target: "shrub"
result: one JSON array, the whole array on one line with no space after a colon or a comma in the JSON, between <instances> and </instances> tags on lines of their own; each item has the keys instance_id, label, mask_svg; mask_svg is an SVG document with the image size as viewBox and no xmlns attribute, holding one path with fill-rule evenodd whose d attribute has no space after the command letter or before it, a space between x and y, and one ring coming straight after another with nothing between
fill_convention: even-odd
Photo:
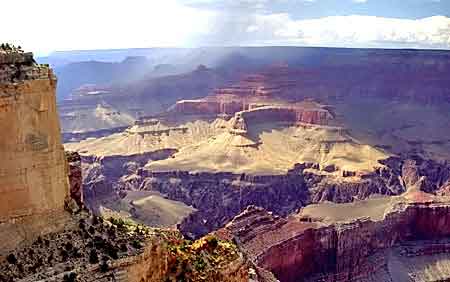
<instances>
[{"instance_id":1,"label":"shrub","mask_svg":"<svg viewBox=\"0 0 450 282\"><path fill-rule=\"evenodd\" d=\"M132 247L136 249L138 249L142 248L142 246L141 242L140 242L137 240L133 240L131 244Z\"/></svg>"},{"instance_id":2,"label":"shrub","mask_svg":"<svg viewBox=\"0 0 450 282\"><path fill-rule=\"evenodd\" d=\"M118 259L118 248L111 243L108 242L105 247L106 251L107 254L113 259Z\"/></svg>"},{"instance_id":3,"label":"shrub","mask_svg":"<svg viewBox=\"0 0 450 282\"><path fill-rule=\"evenodd\" d=\"M72 243L68 242L67 242L64 247L66 247L64 248L68 251L70 251L74 248L73 247Z\"/></svg>"},{"instance_id":4,"label":"shrub","mask_svg":"<svg viewBox=\"0 0 450 282\"><path fill-rule=\"evenodd\" d=\"M107 257L103 257L102 260L102 262L100 264L100 271L103 272L107 272L109 268L108 261Z\"/></svg>"},{"instance_id":5,"label":"shrub","mask_svg":"<svg viewBox=\"0 0 450 282\"><path fill-rule=\"evenodd\" d=\"M95 249L92 249L90 252L89 259L89 263L94 264L99 262L99 259L97 253Z\"/></svg>"},{"instance_id":6,"label":"shrub","mask_svg":"<svg viewBox=\"0 0 450 282\"><path fill-rule=\"evenodd\" d=\"M17 263L17 259L14 254L9 254L7 257L7 259L8 263L12 264L16 264Z\"/></svg>"},{"instance_id":7,"label":"shrub","mask_svg":"<svg viewBox=\"0 0 450 282\"><path fill-rule=\"evenodd\" d=\"M213 236L207 238L207 243L210 248L214 250L218 245L218 241L216 237L211 237Z\"/></svg>"},{"instance_id":8,"label":"shrub","mask_svg":"<svg viewBox=\"0 0 450 282\"><path fill-rule=\"evenodd\" d=\"M128 250L127 245L124 243L123 242L120 246L120 250L123 252L127 252Z\"/></svg>"},{"instance_id":9,"label":"shrub","mask_svg":"<svg viewBox=\"0 0 450 282\"><path fill-rule=\"evenodd\" d=\"M67 251L65 250L61 250L60 253L62 257L62 261L65 262L66 262L69 257L69 255Z\"/></svg>"},{"instance_id":10,"label":"shrub","mask_svg":"<svg viewBox=\"0 0 450 282\"><path fill-rule=\"evenodd\" d=\"M65 282L74 282L76 281L76 277L77 277L76 273L72 272L69 273L64 275L63 280Z\"/></svg>"}]
</instances>

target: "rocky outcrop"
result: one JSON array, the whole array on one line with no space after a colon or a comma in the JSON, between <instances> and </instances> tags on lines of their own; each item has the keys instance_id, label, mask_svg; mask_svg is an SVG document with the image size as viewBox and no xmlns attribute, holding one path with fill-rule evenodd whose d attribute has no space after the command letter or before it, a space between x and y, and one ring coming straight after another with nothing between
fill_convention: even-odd
<instances>
[{"instance_id":1,"label":"rocky outcrop","mask_svg":"<svg viewBox=\"0 0 450 282\"><path fill-rule=\"evenodd\" d=\"M54 227L58 226L55 214L63 213L65 202L69 197L69 189L64 151L61 142L59 121L56 108L55 95L56 79L51 70L47 66L35 64L31 53L24 53L17 49L0 50L0 129L7 137L0 139L0 153L2 157L0 164L0 190L2 202L0 206L0 247L1 253L11 248L37 233L44 232L48 216L55 216L55 222ZM24 237L13 235L21 223L27 223L21 227L30 227L23 230L27 233ZM12 236L7 239L3 236Z\"/></svg>"},{"instance_id":2,"label":"rocky outcrop","mask_svg":"<svg viewBox=\"0 0 450 282\"><path fill-rule=\"evenodd\" d=\"M183 220L179 227L185 235L191 238L196 238L219 228L225 224L249 205L258 205L282 215L288 215L306 204L308 200L308 191L302 175L266 176L236 175L229 173L219 173L215 174L207 173L192 174L185 172L169 172L165 173L152 173L145 178L139 189L159 192L170 199L182 202L199 210Z\"/></svg>"},{"instance_id":3,"label":"rocky outcrop","mask_svg":"<svg viewBox=\"0 0 450 282\"><path fill-rule=\"evenodd\" d=\"M130 126L123 126L121 127L117 127L92 131L82 132L66 132L62 134L63 141L64 143L73 142L77 142L90 138L99 138L111 135L112 134L122 132L126 130ZM61 117L62 120L65 117ZM75 118L77 117L73 117L71 118Z\"/></svg>"},{"instance_id":4,"label":"rocky outcrop","mask_svg":"<svg viewBox=\"0 0 450 282\"><path fill-rule=\"evenodd\" d=\"M449 225L450 219L449 213L450 205L420 191L421 197L415 195L412 201L410 196L370 200L362 203L341 205L325 204L314 205L303 209L299 214L287 219L278 218L260 208L250 207L218 233L225 238L234 237L257 265L273 272L281 281L403 281L391 269L391 265L399 260L405 254L401 253L388 254L385 250L410 242L420 240L434 240L450 237ZM418 243L423 246L414 252L416 256L445 254L447 259L450 255L447 243L430 248L428 244ZM413 279L408 281L434 281ZM426 260L419 268L426 267Z\"/></svg>"},{"instance_id":5,"label":"rocky outcrop","mask_svg":"<svg viewBox=\"0 0 450 282\"><path fill-rule=\"evenodd\" d=\"M76 152L66 152L66 156L69 168L68 176L69 178L70 194L71 200L72 198L80 209L84 206L83 179L82 176L82 171L81 156Z\"/></svg>"},{"instance_id":6,"label":"rocky outcrop","mask_svg":"<svg viewBox=\"0 0 450 282\"><path fill-rule=\"evenodd\" d=\"M183 279L190 281L214 281L247 282L251 274L252 265L239 251L233 243L209 236L195 242L189 242L183 239L178 232L166 230L152 229L115 219L105 220L82 213L71 218L66 226L62 231L41 236L34 240L31 245L16 249L8 254L5 260L0 261L0 281L78 281L82 282L95 281L148 282L171 281L179 281ZM256 281L267 282L273 281L260 279L256 276Z\"/></svg>"},{"instance_id":7,"label":"rocky outcrop","mask_svg":"<svg viewBox=\"0 0 450 282\"><path fill-rule=\"evenodd\" d=\"M378 170L378 174L386 176L390 175L389 180L390 183L397 183L399 179L402 186L404 190L408 190L408 188L416 189L430 193L437 194L444 191L450 180L450 164L446 161L439 161L428 159L424 159L423 157L416 155L406 155L398 157L391 157L380 162L386 166L386 169Z\"/></svg>"},{"instance_id":8,"label":"rocky outcrop","mask_svg":"<svg viewBox=\"0 0 450 282\"><path fill-rule=\"evenodd\" d=\"M183 100L179 101L168 110L167 114L176 115L218 116L228 118L234 115L234 120L239 121L243 120L250 124L269 122L303 123L321 125L327 125L335 117L329 110L317 103L310 101L305 101L297 103L288 103L285 101L277 100L278 91L270 91L266 92L260 85L256 84L251 86L246 91L241 91L239 87L232 88L225 90L216 90L213 95L201 99L193 100ZM246 84L244 79L242 83Z\"/></svg>"},{"instance_id":9,"label":"rocky outcrop","mask_svg":"<svg viewBox=\"0 0 450 282\"><path fill-rule=\"evenodd\" d=\"M129 190L136 189L143 182L142 171L142 167L150 160L157 160L167 158L177 150L171 149L163 149L148 153L125 156L104 156L100 157L94 156L82 156L83 186L84 196L86 200L86 205L90 208L95 210L95 201L105 198L117 196L121 190Z\"/></svg>"}]
</instances>

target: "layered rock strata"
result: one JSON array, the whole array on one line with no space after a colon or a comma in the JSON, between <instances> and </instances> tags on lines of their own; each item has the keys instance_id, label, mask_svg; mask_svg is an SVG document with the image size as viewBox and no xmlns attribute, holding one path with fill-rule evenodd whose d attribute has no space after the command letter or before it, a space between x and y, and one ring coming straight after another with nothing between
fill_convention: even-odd
<instances>
[{"instance_id":1,"label":"layered rock strata","mask_svg":"<svg viewBox=\"0 0 450 282\"><path fill-rule=\"evenodd\" d=\"M104 157L102 161L86 157L85 162L87 179L84 183L88 202L93 203L91 207L95 209L97 199L118 200L131 192L157 193L171 200L180 202L197 209L180 223L179 228L186 236L196 238L221 227L241 212L249 205L255 205L263 207L277 215L286 216L309 204L325 202L346 203L367 199L377 195L395 196L405 192L411 185L404 184L411 179L423 179L416 186L425 191L435 193L444 193L449 178L447 174L449 167L442 163L421 159L416 156L408 157L394 157L381 161L382 167L371 172L357 174L344 171L342 176L320 171L319 165L311 163L298 164L286 174L276 175L259 175L228 173L197 173L181 171L156 172L141 167L145 162L144 156L139 160L135 158L118 157ZM332 170L326 167L322 169Z\"/></svg>"},{"instance_id":2,"label":"layered rock strata","mask_svg":"<svg viewBox=\"0 0 450 282\"><path fill-rule=\"evenodd\" d=\"M41 232L43 226L36 228L30 227L27 233L19 236L12 231L9 235L5 230L14 229L19 222L36 223L42 222L45 227L46 218L50 215L58 217L54 215L64 211L65 200L69 198L69 190L64 150L61 142L59 121L56 108L55 95L56 79L51 70L47 66L35 64L31 53L24 53L16 49L0 50L0 127L5 137L0 139L0 154L2 158L0 165L0 190L2 202L0 206L0 229L1 233L0 248L1 252L21 242L36 232ZM6 240L5 236L11 237Z\"/></svg>"},{"instance_id":3,"label":"layered rock strata","mask_svg":"<svg viewBox=\"0 0 450 282\"><path fill-rule=\"evenodd\" d=\"M450 237L449 220L449 202L422 192L413 192L399 197L375 199L353 204L322 204L309 206L301 210L298 214L287 219L279 218L259 208L249 207L245 212L238 216L222 230L217 233L224 237L231 236L237 241L257 265L273 272L280 281L442 281L450 278L450 272L441 280L445 272L441 272L433 278L424 279L424 273L416 277L412 274L432 264L433 259L442 264L450 257L448 242L441 239ZM407 262L402 258L420 256L429 258L416 261L416 271L406 269ZM399 251L392 247L404 245L407 250ZM412 240L418 247L410 248ZM428 242L420 242L416 240L433 240Z\"/></svg>"}]
</instances>

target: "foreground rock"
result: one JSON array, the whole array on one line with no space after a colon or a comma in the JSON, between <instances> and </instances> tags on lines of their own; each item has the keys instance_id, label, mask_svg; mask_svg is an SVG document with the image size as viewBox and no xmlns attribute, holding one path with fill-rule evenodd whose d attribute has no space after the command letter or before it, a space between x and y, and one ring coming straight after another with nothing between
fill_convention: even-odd
<instances>
[{"instance_id":1,"label":"foreground rock","mask_svg":"<svg viewBox=\"0 0 450 282\"><path fill-rule=\"evenodd\" d=\"M57 233L53 233L37 238L32 245L12 251L6 256L6 260L0 262L0 281L76 281L80 282L95 281L119 281L142 282L177 281L214 281L247 282L252 274L258 282L258 276L251 263L245 259L233 243L219 240L211 235L195 242L185 241L178 232L158 229L150 229L119 220L107 220L82 214L72 218L73 227L68 227ZM269 282L272 280L259 280Z\"/></svg>"},{"instance_id":2,"label":"foreground rock","mask_svg":"<svg viewBox=\"0 0 450 282\"><path fill-rule=\"evenodd\" d=\"M321 204L308 206L295 215L287 219L279 218L257 207L250 207L217 233L223 238L234 238L257 265L273 272L280 281L444 281L450 278L449 251L450 228L450 205L448 199L440 199L423 192L409 192L402 196L375 199L349 204Z\"/></svg>"},{"instance_id":3,"label":"foreground rock","mask_svg":"<svg viewBox=\"0 0 450 282\"><path fill-rule=\"evenodd\" d=\"M65 204L70 197L64 152L61 142L59 121L56 109L55 95L56 79L51 70L46 66L36 64L31 53L27 53L15 48L0 49L0 128L4 135L0 142L0 154L2 158L0 165L0 191L1 195L0 214L0 255L9 249L41 233L57 229L63 226L65 218L64 209ZM18 224L24 226L24 230L17 228Z\"/></svg>"}]
</instances>

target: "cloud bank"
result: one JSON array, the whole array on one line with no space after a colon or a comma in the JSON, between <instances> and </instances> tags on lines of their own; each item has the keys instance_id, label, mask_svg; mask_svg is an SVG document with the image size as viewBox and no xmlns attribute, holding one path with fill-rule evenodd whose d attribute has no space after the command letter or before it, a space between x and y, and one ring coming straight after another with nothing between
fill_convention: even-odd
<instances>
[{"instance_id":1,"label":"cloud bank","mask_svg":"<svg viewBox=\"0 0 450 282\"><path fill-rule=\"evenodd\" d=\"M274 6L295 2L316 5L319 0L177 0L152 1L132 0L89 0L65 1L43 0L38 1L16 0L2 3L2 15L0 19L0 40L22 45L25 49L43 52L55 50L96 49L142 47L182 47L246 45L250 46L273 45L308 46L407 48L437 48L450 49L450 18L443 16L436 16L419 19L391 18L357 15L335 16L304 20L296 19L290 11L285 13L275 12ZM368 4L352 3L357 6ZM359 0L344 0L350 2Z\"/></svg>"},{"instance_id":2,"label":"cloud bank","mask_svg":"<svg viewBox=\"0 0 450 282\"><path fill-rule=\"evenodd\" d=\"M435 48L450 49L450 18L442 16L435 16L416 20L354 15L346 16L336 16L307 20L293 20L287 12L279 14L255 14L244 17L235 18L228 16L216 15L217 22L211 27L204 37L198 39L201 44L219 45L223 43L230 45L285 45L347 47L415 48Z\"/></svg>"}]
</instances>

